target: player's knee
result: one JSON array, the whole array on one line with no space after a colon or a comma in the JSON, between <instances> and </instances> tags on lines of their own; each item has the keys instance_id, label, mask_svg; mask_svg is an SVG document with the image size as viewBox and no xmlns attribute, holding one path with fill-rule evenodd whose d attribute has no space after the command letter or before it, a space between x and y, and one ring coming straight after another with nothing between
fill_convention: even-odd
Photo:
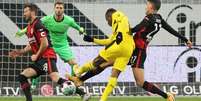
<instances>
[{"instance_id":1,"label":"player's knee","mask_svg":"<svg viewBox=\"0 0 201 101\"><path fill-rule=\"evenodd\" d=\"M141 80L136 80L136 82L137 86L142 87L143 87L143 83L145 83Z\"/></svg>"},{"instance_id":2,"label":"player's knee","mask_svg":"<svg viewBox=\"0 0 201 101\"><path fill-rule=\"evenodd\" d=\"M71 59L73 60L69 60L68 63L70 65L76 65L78 64L74 61L76 60Z\"/></svg>"},{"instance_id":3,"label":"player's knee","mask_svg":"<svg viewBox=\"0 0 201 101\"><path fill-rule=\"evenodd\" d=\"M21 75L23 75L28 78L32 77L37 75L37 73L34 69L30 68L26 68L25 71L24 69L22 73L21 71Z\"/></svg>"},{"instance_id":4,"label":"player's knee","mask_svg":"<svg viewBox=\"0 0 201 101\"><path fill-rule=\"evenodd\" d=\"M51 79L53 82L57 82L59 78L60 77L51 77Z\"/></svg>"},{"instance_id":5,"label":"player's knee","mask_svg":"<svg viewBox=\"0 0 201 101\"><path fill-rule=\"evenodd\" d=\"M111 77L115 77L118 78L121 72L121 71L113 68L112 71Z\"/></svg>"}]
</instances>

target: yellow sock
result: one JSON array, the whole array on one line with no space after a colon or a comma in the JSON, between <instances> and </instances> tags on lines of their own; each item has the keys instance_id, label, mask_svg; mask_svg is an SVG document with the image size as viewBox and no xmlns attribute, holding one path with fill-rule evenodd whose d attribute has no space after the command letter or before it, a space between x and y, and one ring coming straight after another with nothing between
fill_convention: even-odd
<instances>
[{"instance_id":1,"label":"yellow sock","mask_svg":"<svg viewBox=\"0 0 201 101\"><path fill-rule=\"evenodd\" d=\"M107 101L108 97L112 91L115 86L116 86L117 82L117 78L115 77L110 77L109 81L101 97L101 100L99 101Z\"/></svg>"},{"instance_id":2,"label":"yellow sock","mask_svg":"<svg viewBox=\"0 0 201 101\"><path fill-rule=\"evenodd\" d=\"M93 67L94 69L93 63L92 62L88 62L86 63L78 69L78 74L80 74L80 75L92 69Z\"/></svg>"}]
</instances>

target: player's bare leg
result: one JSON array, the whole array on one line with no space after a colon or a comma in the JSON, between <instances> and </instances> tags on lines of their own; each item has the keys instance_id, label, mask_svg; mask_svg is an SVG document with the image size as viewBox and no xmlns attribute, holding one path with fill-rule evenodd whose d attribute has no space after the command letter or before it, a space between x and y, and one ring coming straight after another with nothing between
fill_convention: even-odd
<instances>
[{"instance_id":1,"label":"player's bare leg","mask_svg":"<svg viewBox=\"0 0 201 101\"><path fill-rule=\"evenodd\" d=\"M141 87L145 90L150 92L154 94L157 94L161 96L166 99L168 100L166 101L174 101L174 94L170 93L166 93L161 90L157 87L151 83L147 81L144 80L144 70L140 68L139 68L135 67L137 68L132 68L134 77L136 81L136 84Z\"/></svg>"},{"instance_id":2,"label":"player's bare leg","mask_svg":"<svg viewBox=\"0 0 201 101\"><path fill-rule=\"evenodd\" d=\"M20 74L18 77L18 79L20 83L22 89L26 97L26 101L32 101L32 97L30 89L30 85L28 81L28 78L30 78L37 75L36 71L34 69L30 68L27 68L21 73Z\"/></svg>"},{"instance_id":3,"label":"player's bare leg","mask_svg":"<svg viewBox=\"0 0 201 101\"><path fill-rule=\"evenodd\" d=\"M134 77L136 82L137 86L143 87L144 81L144 70L139 68L132 68Z\"/></svg>"},{"instance_id":4,"label":"player's bare leg","mask_svg":"<svg viewBox=\"0 0 201 101\"><path fill-rule=\"evenodd\" d=\"M119 75L119 74L122 72L114 68L112 69L112 73L110 77L107 85L101 97L100 101L107 101L109 95L110 95L112 91L115 87L117 83L117 79Z\"/></svg>"}]
</instances>

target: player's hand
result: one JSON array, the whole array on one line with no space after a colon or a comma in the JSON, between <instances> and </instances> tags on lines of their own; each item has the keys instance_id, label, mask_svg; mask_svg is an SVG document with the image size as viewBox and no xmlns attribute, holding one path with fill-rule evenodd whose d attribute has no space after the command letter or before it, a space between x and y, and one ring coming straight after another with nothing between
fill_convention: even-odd
<instances>
[{"instance_id":1,"label":"player's hand","mask_svg":"<svg viewBox=\"0 0 201 101\"><path fill-rule=\"evenodd\" d=\"M192 48L192 43L189 39L187 42L188 43L186 43L189 48Z\"/></svg>"},{"instance_id":2,"label":"player's hand","mask_svg":"<svg viewBox=\"0 0 201 101\"><path fill-rule=\"evenodd\" d=\"M83 40L87 42L94 42L94 38L91 37L87 35L84 35Z\"/></svg>"},{"instance_id":3,"label":"player's hand","mask_svg":"<svg viewBox=\"0 0 201 101\"><path fill-rule=\"evenodd\" d=\"M23 36L26 32L27 31L26 28L25 29L19 30L16 32L15 37L19 37Z\"/></svg>"},{"instance_id":4,"label":"player's hand","mask_svg":"<svg viewBox=\"0 0 201 101\"><path fill-rule=\"evenodd\" d=\"M22 30L18 30L15 34L15 37L21 37L22 36L21 31Z\"/></svg>"},{"instance_id":5,"label":"player's hand","mask_svg":"<svg viewBox=\"0 0 201 101\"><path fill-rule=\"evenodd\" d=\"M147 35L147 39L146 42L149 43L153 38L154 37L148 36Z\"/></svg>"},{"instance_id":6,"label":"player's hand","mask_svg":"<svg viewBox=\"0 0 201 101\"><path fill-rule=\"evenodd\" d=\"M33 61L36 61L38 58L39 57L35 54L34 53L31 57L32 62Z\"/></svg>"},{"instance_id":7,"label":"player's hand","mask_svg":"<svg viewBox=\"0 0 201 101\"><path fill-rule=\"evenodd\" d=\"M83 27L82 26L79 30L80 34L86 35L86 33Z\"/></svg>"},{"instance_id":8,"label":"player's hand","mask_svg":"<svg viewBox=\"0 0 201 101\"><path fill-rule=\"evenodd\" d=\"M9 53L9 57L12 57L10 58L15 59L17 57L22 55L22 51L21 53L20 49L16 49L10 52Z\"/></svg>"}]
</instances>

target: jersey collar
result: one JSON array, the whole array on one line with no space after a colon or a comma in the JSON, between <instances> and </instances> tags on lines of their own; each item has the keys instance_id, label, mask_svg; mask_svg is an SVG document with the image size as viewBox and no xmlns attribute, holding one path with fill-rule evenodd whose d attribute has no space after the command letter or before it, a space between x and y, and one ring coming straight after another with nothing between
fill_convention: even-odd
<instances>
[{"instance_id":1,"label":"jersey collar","mask_svg":"<svg viewBox=\"0 0 201 101\"><path fill-rule=\"evenodd\" d=\"M39 18L37 17L29 24L31 25Z\"/></svg>"},{"instance_id":2,"label":"jersey collar","mask_svg":"<svg viewBox=\"0 0 201 101\"><path fill-rule=\"evenodd\" d=\"M63 14L62 20L58 21L56 20L55 15L53 17L56 22L62 22L64 20L64 16Z\"/></svg>"}]
</instances>

